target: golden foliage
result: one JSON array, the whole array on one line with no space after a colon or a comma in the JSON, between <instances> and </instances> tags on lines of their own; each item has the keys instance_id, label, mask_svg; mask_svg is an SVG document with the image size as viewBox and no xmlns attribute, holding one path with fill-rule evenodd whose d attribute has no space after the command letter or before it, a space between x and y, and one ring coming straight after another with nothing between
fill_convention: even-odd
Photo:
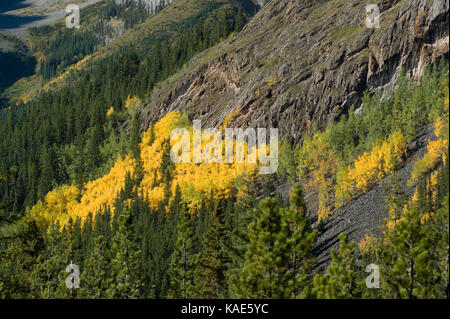
<instances>
[{"instance_id":1,"label":"golden foliage","mask_svg":"<svg viewBox=\"0 0 450 319\"><path fill-rule=\"evenodd\" d=\"M364 252L370 251L369 250L372 245L373 247L374 241L373 243L373 238L367 234L366 234L364 238L360 240L360 241L358 244L359 249Z\"/></svg>"},{"instance_id":2,"label":"golden foliage","mask_svg":"<svg viewBox=\"0 0 450 319\"><path fill-rule=\"evenodd\" d=\"M114 109L112 105L107 111L107 115L108 117L112 115L114 113Z\"/></svg>"},{"instance_id":3,"label":"golden foliage","mask_svg":"<svg viewBox=\"0 0 450 319\"><path fill-rule=\"evenodd\" d=\"M437 117L434 126L435 130L434 132L436 137L442 137L443 134L446 127L444 121L441 116Z\"/></svg>"},{"instance_id":4,"label":"golden foliage","mask_svg":"<svg viewBox=\"0 0 450 319\"><path fill-rule=\"evenodd\" d=\"M73 207L76 203L78 191L75 186L70 186L64 185L53 190L46 195L43 202L39 201L28 213L28 216L34 219L38 227L43 227L58 221L61 224L65 224L69 218L69 212L73 211Z\"/></svg>"},{"instance_id":5,"label":"golden foliage","mask_svg":"<svg viewBox=\"0 0 450 319\"><path fill-rule=\"evenodd\" d=\"M61 227L68 222L70 217L75 220L78 216L83 222L90 213L94 214L105 205L109 205L113 209L113 205L117 195L123 186L127 172L132 173L134 167L133 162L129 156L124 159L118 160L108 174L103 177L90 182L85 185L85 189L81 197L80 202L77 201L78 193L78 189L74 186L63 185L49 192L45 197L43 202L39 202L29 211L29 215L37 221L38 226L42 227L58 221Z\"/></svg>"},{"instance_id":6,"label":"golden foliage","mask_svg":"<svg viewBox=\"0 0 450 319\"><path fill-rule=\"evenodd\" d=\"M332 186L335 177L338 160L334 155L332 150L328 142L328 138L329 130L324 131L326 132L316 133L312 138L306 137L297 155L299 164L297 170L299 178L307 180L309 181L305 184L305 189L308 191L314 191L318 193L318 215L319 221L333 213L330 206L329 194L333 191Z\"/></svg>"},{"instance_id":7,"label":"golden foliage","mask_svg":"<svg viewBox=\"0 0 450 319\"><path fill-rule=\"evenodd\" d=\"M277 76L276 75L272 75L271 77L266 80L266 83L268 87L271 87L278 83L279 80Z\"/></svg>"},{"instance_id":8,"label":"golden foliage","mask_svg":"<svg viewBox=\"0 0 450 319\"><path fill-rule=\"evenodd\" d=\"M236 117L240 114L239 111L240 106L238 106L234 111L225 116L223 123L221 127L221 129L226 129L230 123L232 123Z\"/></svg>"},{"instance_id":9,"label":"golden foliage","mask_svg":"<svg viewBox=\"0 0 450 319\"><path fill-rule=\"evenodd\" d=\"M333 212L330 207L329 193L331 189L331 184L327 181L323 181L321 184L318 194L318 218L319 222L327 217L333 213Z\"/></svg>"},{"instance_id":10,"label":"golden foliage","mask_svg":"<svg viewBox=\"0 0 450 319\"><path fill-rule=\"evenodd\" d=\"M325 180L331 178L334 174L336 170L337 161L330 146L327 141L328 139L326 133L316 133L312 138L308 137L304 139L302 146L297 155L299 164L297 170L299 178L310 180L305 186L311 189L318 189L320 184Z\"/></svg>"},{"instance_id":11,"label":"golden foliage","mask_svg":"<svg viewBox=\"0 0 450 319\"><path fill-rule=\"evenodd\" d=\"M66 82L67 79L75 72L77 72L81 70L87 63L92 57L92 55L88 55L82 59L75 64L71 65L66 71L45 84L43 88L45 90L49 90L49 89L58 87Z\"/></svg>"},{"instance_id":12,"label":"golden foliage","mask_svg":"<svg viewBox=\"0 0 450 319\"><path fill-rule=\"evenodd\" d=\"M130 115L134 116L134 115L136 112L139 105L143 103L142 102L140 98L136 96L131 97L129 94L125 102L125 105L124 105Z\"/></svg>"},{"instance_id":13,"label":"golden foliage","mask_svg":"<svg viewBox=\"0 0 450 319\"><path fill-rule=\"evenodd\" d=\"M364 153L357 158L351 166L341 170L337 175L337 185L335 189L336 193L335 198L336 206L342 205L344 201L352 198L357 193L366 192L368 188L385 176L394 172L397 167L403 160L406 155L406 138L398 132L393 134L383 142L378 144L373 147L370 153Z\"/></svg>"},{"instance_id":14,"label":"golden foliage","mask_svg":"<svg viewBox=\"0 0 450 319\"><path fill-rule=\"evenodd\" d=\"M132 174L134 169L134 162L129 155L117 161L108 174L100 178L90 182L85 185L85 190L79 204L73 206L73 210L68 212L71 216L75 217L79 216L83 222L89 213L95 214L103 205L108 205L113 209L113 204L119 191L123 188L126 176L128 172Z\"/></svg>"},{"instance_id":15,"label":"golden foliage","mask_svg":"<svg viewBox=\"0 0 450 319\"><path fill-rule=\"evenodd\" d=\"M440 161L445 162L448 149L448 140L442 138L433 141L429 141L427 148L427 152L422 159L419 160L415 163L411 173L411 178L407 184L412 185L418 181L428 172L435 168ZM436 131L440 133L440 126Z\"/></svg>"},{"instance_id":16,"label":"golden foliage","mask_svg":"<svg viewBox=\"0 0 450 319\"><path fill-rule=\"evenodd\" d=\"M29 216L37 220L40 227L57 221L63 226L70 218L80 217L83 222L91 212L93 215L106 204L114 211L114 202L118 194L123 187L127 173L133 174L135 162L130 155L116 161L116 162L108 174L85 185L80 202L76 201L78 193L76 186L62 186L48 193L44 201L37 204L30 210ZM174 179L171 186L173 194L179 184L183 199L188 203L188 207L193 211L201 205L202 198L207 197L213 190L215 198L227 198L230 194L236 178L245 175L254 173L257 168L257 164L240 163L226 164L223 158L223 163L215 164L202 163L198 164L176 164L174 171ZM147 195L151 209L156 209L165 196L165 186L163 182L153 188L155 173L158 180L162 180L160 174L164 144L170 137L171 131L179 126L183 118L179 112L171 112L154 125L153 135L155 139L153 143L149 145L151 134L150 130L144 133L140 146L144 172L143 178L137 192Z\"/></svg>"}]
</instances>

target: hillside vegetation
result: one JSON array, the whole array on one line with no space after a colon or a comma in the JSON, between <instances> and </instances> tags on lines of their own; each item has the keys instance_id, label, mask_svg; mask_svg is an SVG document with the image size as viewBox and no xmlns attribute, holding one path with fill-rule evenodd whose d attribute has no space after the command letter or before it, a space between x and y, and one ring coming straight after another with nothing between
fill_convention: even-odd
<instances>
[{"instance_id":1,"label":"hillside vegetation","mask_svg":"<svg viewBox=\"0 0 450 319\"><path fill-rule=\"evenodd\" d=\"M448 236L449 206L449 96L448 51L440 51L448 33L444 1L420 1L423 11L403 0L379 1L385 21L381 30L369 31L361 24L359 1L270 1L258 11L252 0L177 0L131 19L131 15L143 8L129 2L122 7L109 2L93 7L88 30L66 31L59 24L32 30L31 49L39 62L35 77L43 89L29 89L22 81L8 91L28 98L0 112L0 298L86 298L90 299L185 298L383 298L387 299L449 298ZM279 169L272 175L257 174L261 163L205 163L175 163L171 158L173 128L185 128L192 139L194 119L221 132L230 127L279 127ZM385 220L371 215L380 228L379 237L370 229L359 230L367 235L352 242L350 233L343 232L333 239L339 244L329 244L326 263L318 260L318 246L337 213L380 186ZM78 264L81 272L80 289L66 288L67 264ZM380 289L368 289L366 266L373 264L380 268ZM261 143L257 155L267 154L268 145ZM396 174L400 169L408 181L402 184ZM215 150L201 143L209 156ZM212 136L203 135L203 142L212 142ZM413 194L404 192L405 185L412 189ZM223 141L216 148L225 149Z\"/></svg>"}]
</instances>

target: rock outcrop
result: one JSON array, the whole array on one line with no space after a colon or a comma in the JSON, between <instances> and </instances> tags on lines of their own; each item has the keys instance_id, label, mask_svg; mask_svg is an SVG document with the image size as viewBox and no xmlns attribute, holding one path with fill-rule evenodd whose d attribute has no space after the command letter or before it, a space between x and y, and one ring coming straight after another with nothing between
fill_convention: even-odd
<instances>
[{"instance_id":1,"label":"rock outcrop","mask_svg":"<svg viewBox=\"0 0 450 319\"><path fill-rule=\"evenodd\" d=\"M153 122L172 110L186 111L191 119L200 119L208 127L220 125L229 113L237 114L229 126L278 127L284 137L294 143L299 142L315 121L322 128L353 106L359 108L364 90L389 92L402 68L411 76L419 78L423 75L427 62L436 60L442 56L448 57L448 47L449 7L448 0L384 0L378 2L380 13L380 28L368 28L366 24L366 4L355 0L345 1L273 0L258 13L239 35L229 39L195 57L184 70L159 86L141 108L145 129Z\"/></svg>"}]
</instances>

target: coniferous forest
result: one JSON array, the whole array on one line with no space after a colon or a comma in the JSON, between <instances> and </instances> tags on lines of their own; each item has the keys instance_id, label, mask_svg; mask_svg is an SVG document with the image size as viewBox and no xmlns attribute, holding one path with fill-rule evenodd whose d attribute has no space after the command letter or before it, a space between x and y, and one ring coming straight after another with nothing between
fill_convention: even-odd
<instances>
[{"instance_id":1,"label":"coniferous forest","mask_svg":"<svg viewBox=\"0 0 450 319\"><path fill-rule=\"evenodd\" d=\"M171 158L171 130L180 127L191 130L193 119L188 110L163 108L158 117L149 118L145 108L152 108L164 87L174 93L172 85L178 76L203 59L212 59L215 50L223 50L237 36L257 31L252 21L278 5L269 2L263 7L250 0L205 1L187 18L179 21L175 18L135 46L110 46L140 28L190 1L163 1L149 5L144 1L127 0L122 2L109 1L81 10L89 16L89 28L67 29L58 24L31 28L27 53L0 53L0 92L5 87L4 106L0 111L0 298L63 299L249 299L342 299L385 298L390 299L449 298L449 158L448 153L449 127L448 54L428 63L420 80L414 79L404 68L399 72L392 90L386 93L363 90L360 106L351 105L326 126L313 121L299 144L286 137L280 136L278 171L272 175L259 175L256 164L175 164ZM331 218L374 189L380 189L383 214L375 233L369 232L357 241L344 231L334 238L335 246L329 247L326 262L319 252ZM26 98L7 101L11 93L23 88L15 80L32 75L41 86ZM376 264L380 270L378 289L367 289L368 264ZM68 287L66 267L73 264L80 268L79 287ZM238 67L264 71L276 58L264 57ZM284 73L280 72L263 82L267 100ZM227 111L218 128L222 132L240 114ZM274 10L274 23L282 23L285 14ZM255 88L255 100L261 96L262 85ZM241 39L236 41L243 46L255 44ZM14 66L18 58L25 69Z\"/></svg>"}]
</instances>

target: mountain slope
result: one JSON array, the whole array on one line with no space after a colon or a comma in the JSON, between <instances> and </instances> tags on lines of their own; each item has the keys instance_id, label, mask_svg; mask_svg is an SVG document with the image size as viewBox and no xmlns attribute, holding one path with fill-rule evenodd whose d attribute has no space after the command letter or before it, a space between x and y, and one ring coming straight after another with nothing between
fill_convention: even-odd
<instances>
[{"instance_id":1,"label":"mountain slope","mask_svg":"<svg viewBox=\"0 0 450 319\"><path fill-rule=\"evenodd\" d=\"M150 102L141 108L147 124L173 110L186 110L190 118L201 119L206 125L217 126L222 123L226 115L232 112L238 112L231 126L278 127L282 135L293 142L299 142L315 121L323 129L353 105L359 106L364 91L383 91L392 87L402 67L411 75L419 77L423 74L426 61L435 61L439 56L448 55L448 2L444 0L432 1L378 1L381 12L381 29L369 29L365 27L365 4L352 1L294 1L283 0L271 2L262 9L239 35L201 54L191 61L188 70L162 85L151 97Z\"/></svg>"},{"instance_id":2,"label":"mountain slope","mask_svg":"<svg viewBox=\"0 0 450 319\"><path fill-rule=\"evenodd\" d=\"M128 16L130 11L129 4L119 8L110 6L116 1L109 0L100 2L81 11L81 28L77 30L70 30L66 29L64 20L59 20L52 25L32 29L27 40L32 48L34 54L39 62L36 75L24 81L17 82L6 93L4 97L14 103L21 100L28 102L37 95L39 90L47 91L60 89L79 80L80 74L91 71L102 64L109 63L110 59L127 51L134 51L142 58L147 57L156 42L164 40L172 41L186 30L207 18L212 18L214 12L221 10L230 10L242 5L250 15L257 10L257 6L250 0L235 1L217 0L203 0L199 1L187 0L177 0L170 4L168 0L165 7L158 7L157 12L143 22L126 27L127 20L134 22L133 15ZM78 49L83 38L95 38L95 48L85 56L75 51L70 53L74 56L63 56L62 61L70 64L57 66L57 74L43 72L42 68L45 64L46 60L54 52L47 50L58 41L66 41L64 46L53 49L57 54L66 48ZM34 82L32 91L25 82ZM117 15L119 10L122 17L109 15ZM69 46L67 39L72 40ZM42 74L44 79L39 78Z\"/></svg>"},{"instance_id":3,"label":"mountain slope","mask_svg":"<svg viewBox=\"0 0 450 319\"><path fill-rule=\"evenodd\" d=\"M149 127L149 123L174 110L186 112L190 120L201 119L203 127L217 127L233 115L227 125L231 127L278 127L283 138L298 145L314 127L324 129L354 107L359 115L365 107L361 105L364 92L380 93L385 100L393 90L402 69L408 77L418 80L422 78L427 64L437 62L442 56L448 59L448 1L377 1L381 11L381 29L368 29L365 25L365 4L351 1L272 1L255 16L240 34L200 54L189 62L187 69L161 84L140 109L144 130ZM381 180L366 193L353 199L338 209L325 223L324 233L320 236L317 248L320 263L327 264L330 260L329 250L338 244L337 234L345 231L353 241L359 242L368 233L380 234L379 228L387 214ZM414 162L424 154L426 145L423 134L412 138L422 146L409 153L406 161L395 175L399 177L404 190L410 197L414 192L415 187L406 186ZM315 220L318 207L317 191L311 191L307 195L308 206ZM281 184L278 190L286 194L290 184Z\"/></svg>"},{"instance_id":4,"label":"mountain slope","mask_svg":"<svg viewBox=\"0 0 450 319\"><path fill-rule=\"evenodd\" d=\"M119 21L117 10L136 19L130 6L119 8L113 0L106 9L98 5L89 10L99 45L83 32L64 30L63 22L34 32L33 48L47 86L28 102L0 111L0 264L0 298L408 298L448 298L448 149L449 143L448 2L439 0L382 0L377 3L382 12L379 30L365 25L365 5L357 1L268 0L257 15L254 0L177 0L152 16L140 15L136 21ZM275 174L258 174L258 163L226 163L221 135L229 127L273 127L281 129ZM80 265L82 288L67 290L64 279L67 263ZM381 289L367 290L365 265L380 265ZM218 127L214 134L195 133L193 120L202 120L202 127ZM199 163L191 153L200 134L202 156ZM268 145L259 143L255 156L260 159ZM174 128L185 128L176 142ZM102 31L113 23L118 27L111 33ZM176 154L183 155L183 163L177 163ZM274 150L270 141L270 164ZM332 252L340 239L339 252Z\"/></svg>"}]
</instances>

